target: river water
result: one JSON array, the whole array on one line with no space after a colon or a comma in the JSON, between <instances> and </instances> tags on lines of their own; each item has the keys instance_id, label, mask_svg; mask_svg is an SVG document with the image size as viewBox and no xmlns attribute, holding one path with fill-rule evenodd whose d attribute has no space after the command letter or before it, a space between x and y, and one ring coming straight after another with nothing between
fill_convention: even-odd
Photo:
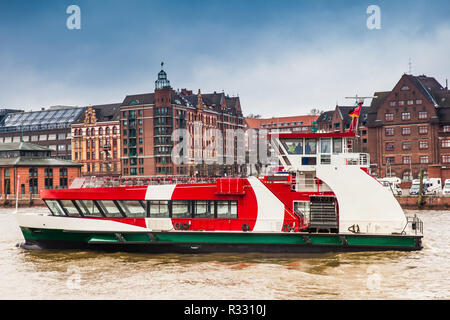
<instances>
[{"instance_id":1,"label":"river water","mask_svg":"<svg viewBox=\"0 0 450 320\"><path fill-rule=\"evenodd\" d=\"M111 253L84 251L29 251L15 246L24 240L14 218L14 209L0 209L0 299L115 299L222 300L245 300L362 299L450 299L450 229L450 211L407 211L410 215L415 213L424 221L424 250L416 252L382 252L279 255L257 254L151 254ZM40 207L19 209L25 211L41 211L46 209Z\"/></svg>"}]
</instances>

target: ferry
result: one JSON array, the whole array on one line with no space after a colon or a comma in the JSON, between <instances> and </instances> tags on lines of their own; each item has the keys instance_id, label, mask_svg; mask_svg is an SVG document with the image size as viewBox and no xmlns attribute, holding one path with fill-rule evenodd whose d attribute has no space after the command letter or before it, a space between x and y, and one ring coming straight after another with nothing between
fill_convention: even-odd
<instances>
[{"instance_id":1,"label":"ferry","mask_svg":"<svg viewBox=\"0 0 450 320\"><path fill-rule=\"evenodd\" d=\"M279 148L279 162L284 171L260 177L207 179L195 181L186 181L181 178L142 179L140 185L122 185L119 180L97 179L80 179L68 189L43 190L40 195L48 208L48 213L17 213L16 217L25 240L20 246L24 248L39 248L48 249L59 248L110 249L122 251L206 253L215 252L256 252L289 253L344 251L422 250L423 222L416 216L406 216L393 194L369 173L370 158L368 154L353 151L355 132L331 133L314 132L310 133L279 133L273 140L275 148Z\"/></svg>"}]
</instances>

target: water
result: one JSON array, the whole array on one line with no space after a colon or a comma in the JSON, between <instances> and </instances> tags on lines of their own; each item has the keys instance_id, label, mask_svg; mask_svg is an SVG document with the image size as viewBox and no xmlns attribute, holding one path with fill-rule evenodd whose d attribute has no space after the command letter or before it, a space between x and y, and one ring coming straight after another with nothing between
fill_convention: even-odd
<instances>
[{"instance_id":1,"label":"water","mask_svg":"<svg viewBox=\"0 0 450 320\"><path fill-rule=\"evenodd\" d=\"M395 252L335 253L310 255L226 254L204 254L199 255L110 253L83 251L28 251L15 246L24 240L14 218L14 209L0 209L0 299L156 299L216 300L227 299L287 300L316 299L450 299L450 280L448 272L450 265L450 211L407 211L416 214L424 221L424 250L417 252ZM25 208L24 211L41 211L45 208Z\"/></svg>"}]
</instances>

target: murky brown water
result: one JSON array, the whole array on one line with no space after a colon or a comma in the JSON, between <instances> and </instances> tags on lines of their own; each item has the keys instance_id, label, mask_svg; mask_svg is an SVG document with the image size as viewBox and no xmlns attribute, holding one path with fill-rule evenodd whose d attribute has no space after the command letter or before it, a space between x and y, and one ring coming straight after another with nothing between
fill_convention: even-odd
<instances>
[{"instance_id":1,"label":"murky brown water","mask_svg":"<svg viewBox=\"0 0 450 320\"><path fill-rule=\"evenodd\" d=\"M0 209L0 299L197 299L201 300L216 299L256 299L260 300L271 299L278 300L297 299L450 299L450 293L450 211L415 211L424 222L424 249L418 252L342 253L307 255L217 254L198 255L109 253L80 251L29 251L16 247L16 243L24 241L14 218L14 209ZM43 208L26 208L21 211L44 210Z\"/></svg>"}]
</instances>

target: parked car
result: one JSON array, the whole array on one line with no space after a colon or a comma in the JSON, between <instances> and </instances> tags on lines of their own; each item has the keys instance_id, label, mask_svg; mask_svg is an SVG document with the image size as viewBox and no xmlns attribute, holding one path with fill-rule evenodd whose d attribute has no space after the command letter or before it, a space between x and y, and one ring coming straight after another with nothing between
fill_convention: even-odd
<instances>
[{"instance_id":1,"label":"parked car","mask_svg":"<svg viewBox=\"0 0 450 320\"><path fill-rule=\"evenodd\" d=\"M443 189L443 194L445 195L449 195L450 193L450 179L446 179L445 182Z\"/></svg>"},{"instance_id":2,"label":"parked car","mask_svg":"<svg viewBox=\"0 0 450 320\"><path fill-rule=\"evenodd\" d=\"M423 186L422 193L425 195L435 194L439 194L442 193L442 188L441 179L439 178L430 178L428 179L423 179ZM419 179L414 179L413 182L409 192L411 196L412 195L418 195L419 193L420 182Z\"/></svg>"}]
</instances>

